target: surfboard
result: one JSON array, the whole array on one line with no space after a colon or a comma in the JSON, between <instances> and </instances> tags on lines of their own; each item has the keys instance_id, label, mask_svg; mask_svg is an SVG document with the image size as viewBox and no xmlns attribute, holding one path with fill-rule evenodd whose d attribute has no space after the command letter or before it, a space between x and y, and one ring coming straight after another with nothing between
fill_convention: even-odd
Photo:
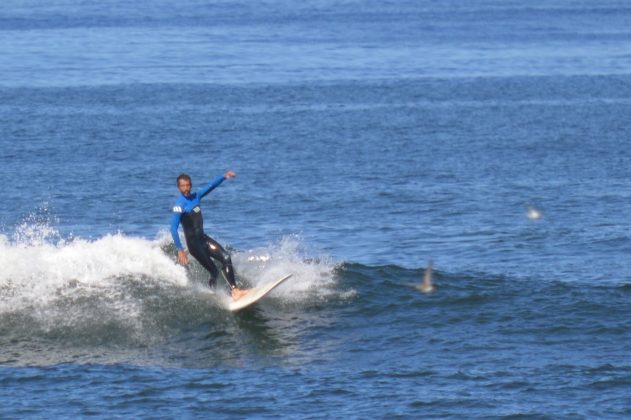
<instances>
[{"instance_id":1,"label":"surfboard","mask_svg":"<svg viewBox=\"0 0 631 420\"><path fill-rule=\"evenodd\" d=\"M228 310L234 312L245 308L255 303L264 297L268 294L275 288L291 277L292 277L292 273L273 282L268 283L260 287L253 288L249 290L246 294L236 301L231 301L228 305Z\"/></svg>"}]
</instances>

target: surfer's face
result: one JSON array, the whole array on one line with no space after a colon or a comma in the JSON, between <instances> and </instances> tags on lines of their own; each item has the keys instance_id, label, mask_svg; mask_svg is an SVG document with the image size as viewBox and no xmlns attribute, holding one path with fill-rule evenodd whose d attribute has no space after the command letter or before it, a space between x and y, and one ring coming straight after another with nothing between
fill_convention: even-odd
<instances>
[{"instance_id":1,"label":"surfer's face","mask_svg":"<svg viewBox=\"0 0 631 420\"><path fill-rule=\"evenodd\" d=\"M191 182L185 179L181 179L178 183L178 188L181 193L186 196L190 195L191 187L192 187Z\"/></svg>"}]
</instances>

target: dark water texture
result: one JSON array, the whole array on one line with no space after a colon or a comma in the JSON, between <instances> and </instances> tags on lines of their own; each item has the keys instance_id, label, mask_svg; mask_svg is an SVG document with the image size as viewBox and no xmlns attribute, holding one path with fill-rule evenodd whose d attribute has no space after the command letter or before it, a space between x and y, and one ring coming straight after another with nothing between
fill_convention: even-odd
<instances>
[{"instance_id":1,"label":"dark water texture","mask_svg":"<svg viewBox=\"0 0 631 420\"><path fill-rule=\"evenodd\" d=\"M629 8L625 2L430 2L237 2L157 1L148 5L111 1L89 4L73 0L9 2L0 11L0 192L5 199L0 209L0 418L83 417L430 417L623 418L631 415L631 288L629 208L631 94ZM213 192L203 203L207 231L232 251L239 280L253 286L291 272L295 276L255 309L232 315L224 309L225 295L211 296L204 286L206 276L199 266L178 267L167 231L177 175L186 170L198 186L231 168L239 175ZM416 288L432 259L436 292L423 295ZM541 218L527 217L536 208Z\"/></svg>"},{"instance_id":2,"label":"dark water texture","mask_svg":"<svg viewBox=\"0 0 631 420\"><path fill-rule=\"evenodd\" d=\"M210 410L217 415L277 416L279 412L292 416L308 413L315 417L330 415L366 416L381 413L484 416L494 415L628 416L630 401L624 390L630 385L628 303L631 290L628 286L577 287L560 282L524 285L508 278L434 273L438 291L430 296L417 293L409 284L416 283L422 272L393 266L368 267L360 264L346 264L336 268L337 289L355 289L356 295L343 298L337 296L295 303L272 300L254 310L233 316L198 297L174 295L172 290L163 290L149 281L124 280L148 312L141 328L136 331L93 321L89 330L62 327L43 332L21 319L22 337L13 332L16 357L28 364L28 359L51 367L4 368L3 393L14 416L42 412L65 415L113 414L134 415L150 411L169 417L184 413L201 416ZM39 400L22 406L17 401L28 400L33 392ZM41 344L47 351L28 352Z\"/></svg>"}]
</instances>

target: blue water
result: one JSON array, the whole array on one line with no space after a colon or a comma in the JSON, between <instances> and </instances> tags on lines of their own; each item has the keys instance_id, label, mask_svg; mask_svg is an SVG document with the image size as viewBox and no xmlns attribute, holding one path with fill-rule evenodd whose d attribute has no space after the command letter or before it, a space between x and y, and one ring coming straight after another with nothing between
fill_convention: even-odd
<instances>
[{"instance_id":1,"label":"blue water","mask_svg":"<svg viewBox=\"0 0 631 420\"><path fill-rule=\"evenodd\" d=\"M84 417L351 418L487 417L618 418L631 416L631 236L630 221L631 137L631 7L624 1L316 1L204 2L193 0L144 2L57 0L47 2L5 0L0 11L0 192L5 199L0 211L0 418ZM207 232L231 250L239 282L253 287L291 272L295 276L253 309L234 314L225 310L225 290L212 297L205 286L206 275L199 265L177 266L168 228L177 174L188 171L197 186L214 179L229 168L239 175L212 192L203 203ZM428 295L415 289L431 260L436 290Z\"/></svg>"}]
</instances>

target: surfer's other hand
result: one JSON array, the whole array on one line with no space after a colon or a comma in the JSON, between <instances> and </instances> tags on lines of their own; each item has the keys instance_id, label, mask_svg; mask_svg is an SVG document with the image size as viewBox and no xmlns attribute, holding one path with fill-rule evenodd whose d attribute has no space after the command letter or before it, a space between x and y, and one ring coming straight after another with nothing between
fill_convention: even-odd
<instances>
[{"instance_id":1,"label":"surfer's other hand","mask_svg":"<svg viewBox=\"0 0 631 420\"><path fill-rule=\"evenodd\" d=\"M187 265L188 263L188 258L185 251L183 250L178 250L177 259L178 263L182 265Z\"/></svg>"}]
</instances>

